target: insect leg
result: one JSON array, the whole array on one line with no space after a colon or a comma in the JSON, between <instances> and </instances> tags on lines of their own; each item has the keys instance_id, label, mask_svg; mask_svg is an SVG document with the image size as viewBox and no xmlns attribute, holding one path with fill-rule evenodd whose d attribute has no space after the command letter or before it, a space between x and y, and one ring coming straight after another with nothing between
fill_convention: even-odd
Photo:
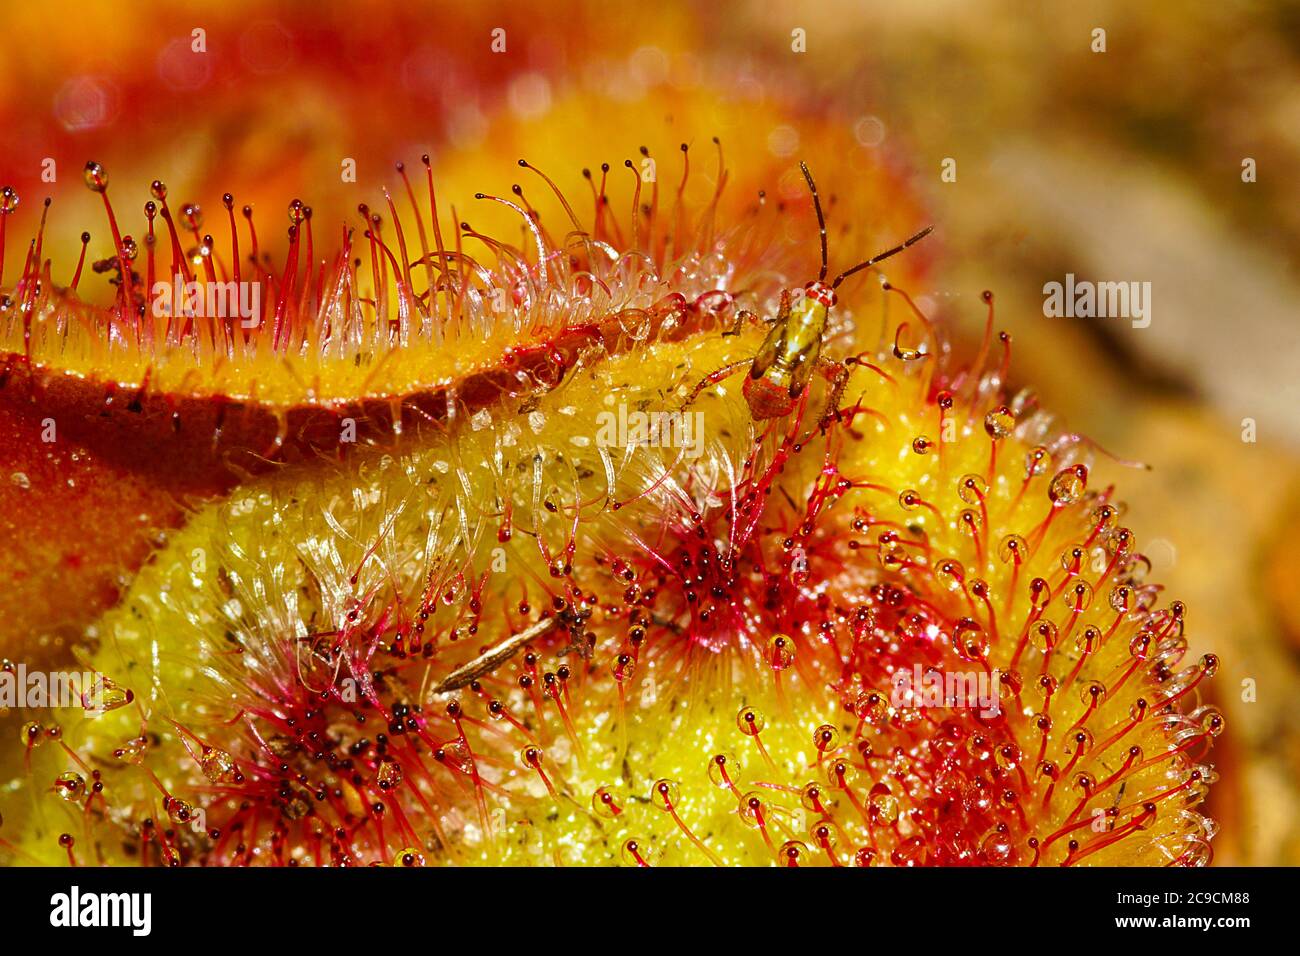
<instances>
[{"instance_id":1,"label":"insect leg","mask_svg":"<svg viewBox=\"0 0 1300 956\"><path fill-rule=\"evenodd\" d=\"M824 433L831 422L838 419L840 402L851 375L848 366L842 363L827 360L819 363L818 369L830 382L830 390L825 408L818 428Z\"/></svg>"},{"instance_id":2,"label":"insect leg","mask_svg":"<svg viewBox=\"0 0 1300 956\"><path fill-rule=\"evenodd\" d=\"M757 320L778 326L785 326L789 321L793 303L792 297L788 288L781 291L777 315L773 318L758 316L750 310L739 310L733 324L728 331L724 332L722 336L731 336L739 334L745 322Z\"/></svg>"},{"instance_id":3,"label":"insect leg","mask_svg":"<svg viewBox=\"0 0 1300 956\"><path fill-rule=\"evenodd\" d=\"M746 309L741 309L736 312L734 321L730 328L722 333L723 337L739 335L745 322L755 321L758 317L753 311Z\"/></svg>"},{"instance_id":4,"label":"insect leg","mask_svg":"<svg viewBox=\"0 0 1300 956\"><path fill-rule=\"evenodd\" d=\"M791 294L788 289L782 289L780 296L777 315L774 321L780 325L786 325L789 321L792 309L793 302Z\"/></svg>"},{"instance_id":5,"label":"insect leg","mask_svg":"<svg viewBox=\"0 0 1300 956\"><path fill-rule=\"evenodd\" d=\"M707 376L696 385L679 409L679 412L690 406L699 396L703 391L733 374L738 370L750 364L750 360L746 359L728 364Z\"/></svg>"}]
</instances>

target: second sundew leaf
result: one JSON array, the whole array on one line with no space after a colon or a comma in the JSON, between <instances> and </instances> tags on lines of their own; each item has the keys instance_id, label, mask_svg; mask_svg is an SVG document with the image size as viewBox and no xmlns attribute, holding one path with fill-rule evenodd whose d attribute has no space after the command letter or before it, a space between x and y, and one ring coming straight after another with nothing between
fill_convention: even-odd
<instances>
[{"instance_id":1,"label":"second sundew leaf","mask_svg":"<svg viewBox=\"0 0 1300 956\"><path fill-rule=\"evenodd\" d=\"M482 412L449 440L413 440L356 454L337 470L301 467L243 485L228 501L203 507L140 574L120 606L97 623L92 667L135 692L135 704L92 719L63 714L63 740L94 763L145 735L149 746L106 775L105 799L139 818L167 794L201 808L203 738L238 764L249 758L229 738L266 741L290 729L283 722L311 709L312 689L331 689L331 734L354 720L340 695L383 726L397 700L425 709L434 675L539 614L556 614L555 600L578 609L594 578L608 577L612 550L630 537L658 545L668 513L680 520L711 505L730 475L743 474L754 436L738 392L728 400L703 399L683 414L699 415L700 441L692 447L605 447L598 436L630 412L673 408L678 390L754 347L754 334L731 339L709 336L648 346L585 368L526 410ZM590 756L583 780L616 779L620 773L609 746L610 716L582 728L569 746ZM611 682L608 659L622 638L600 629L602 672L574 679ZM473 825L472 807L449 801L437 810L464 826ZM375 674L371 655L397 648L399 664ZM633 727L625 748L657 750L658 730L643 740ZM536 646L555 652L577 634L563 631ZM54 845L40 826L33 833L33 848ZM368 732L362 721L344 733L351 744ZM577 652L570 658L575 671L590 666ZM632 696L660 699L639 684ZM484 775L517 778L497 767Z\"/></svg>"}]
</instances>

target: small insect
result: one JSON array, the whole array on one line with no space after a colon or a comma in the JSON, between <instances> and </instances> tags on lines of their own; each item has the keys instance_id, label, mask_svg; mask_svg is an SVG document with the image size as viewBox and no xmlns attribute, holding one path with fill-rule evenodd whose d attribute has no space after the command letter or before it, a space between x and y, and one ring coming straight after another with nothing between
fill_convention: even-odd
<instances>
[{"instance_id":1,"label":"small insect","mask_svg":"<svg viewBox=\"0 0 1300 956\"><path fill-rule=\"evenodd\" d=\"M826 224L815 183L806 163L801 162L800 167L810 189L819 225L821 252L821 268L817 279L806 284L797 298L788 290L782 290L777 314L768 333L752 361L742 389L753 419L761 421L785 416L791 412L809 384L814 370L823 373L831 383L831 390L822 424L836 415L840 398L849 378L848 364L822 358L821 352L830 312L837 302L836 290L845 279L903 251L929 234L934 226L928 226L905 241L842 272L827 285L828 260ZM700 383L690 397L688 404L705 388L721 380L746 363L739 362L719 370ZM739 310L733 327L723 335L739 334L742 324L758 317L752 311Z\"/></svg>"}]
</instances>

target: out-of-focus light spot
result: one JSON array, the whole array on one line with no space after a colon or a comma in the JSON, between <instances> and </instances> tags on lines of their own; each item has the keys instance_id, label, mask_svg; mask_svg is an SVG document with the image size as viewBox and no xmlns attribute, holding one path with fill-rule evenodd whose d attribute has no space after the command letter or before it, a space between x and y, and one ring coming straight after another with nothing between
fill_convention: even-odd
<instances>
[{"instance_id":1,"label":"out-of-focus light spot","mask_svg":"<svg viewBox=\"0 0 1300 956\"><path fill-rule=\"evenodd\" d=\"M450 115L447 122L447 135L452 144L458 148L471 148L479 144L486 135L488 123L485 116L476 104L461 104Z\"/></svg>"},{"instance_id":2,"label":"out-of-focus light spot","mask_svg":"<svg viewBox=\"0 0 1300 956\"><path fill-rule=\"evenodd\" d=\"M783 125L774 128L768 136L767 143L769 151L775 156L782 158L792 156L799 148L800 139L798 131L793 126Z\"/></svg>"},{"instance_id":3,"label":"out-of-focus light spot","mask_svg":"<svg viewBox=\"0 0 1300 956\"><path fill-rule=\"evenodd\" d=\"M72 78L61 87L54 99L54 113L58 122L67 130L76 132L99 128L111 122L117 111L117 94L110 82L100 77L81 76Z\"/></svg>"},{"instance_id":4,"label":"out-of-focus light spot","mask_svg":"<svg viewBox=\"0 0 1300 956\"><path fill-rule=\"evenodd\" d=\"M769 199L775 199L788 203L807 198L811 204L807 185L800 170L796 167L791 167L781 174L776 184L775 190L769 189L768 193Z\"/></svg>"},{"instance_id":5,"label":"out-of-focus light spot","mask_svg":"<svg viewBox=\"0 0 1300 956\"><path fill-rule=\"evenodd\" d=\"M550 85L545 77L537 73L528 73L517 77L510 83L508 97L511 108L518 117L525 120L541 118L549 111L551 104L551 94Z\"/></svg>"},{"instance_id":6,"label":"out-of-focus light spot","mask_svg":"<svg viewBox=\"0 0 1300 956\"><path fill-rule=\"evenodd\" d=\"M865 147L878 147L885 141L886 131L884 124L877 116L864 116L855 123L854 134L858 143Z\"/></svg>"},{"instance_id":7,"label":"out-of-focus light spot","mask_svg":"<svg viewBox=\"0 0 1300 956\"><path fill-rule=\"evenodd\" d=\"M747 100L761 100L765 94L765 87L762 81L756 77L747 75L738 78L735 82L735 94L738 99Z\"/></svg>"},{"instance_id":8,"label":"out-of-focus light spot","mask_svg":"<svg viewBox=\"0 0 1300 956\"><path fill-rule=\"evenodd\" d=\"M158 55L156 62L156 68L159 79L166 86L176 91L195 91L205 86L211 77L212 65L209 54L205 52L194 52L191 47L191 39L187 36L174 39L165 45Z\"/></svg>"},{"instance_id":9,"label":"out-of-focus light spot","mask_svg":"<svg viewBox=\"0 0 1300 956\"><path fill-rule=\"evenodd\" d=\"M657 46L643 46L633 52L629 59L629 67L636 80L644 86L655 86L663 83L668 74L669 63L667 54Z\"/></svg>"},{"instance_id":10,"label":"out-of-focus light spot","mask_svg":"<svg viewBox=\"0 0 1300 956\"><path fill-rule=\"evenodd\" d=\"M633 102L643 98L645 86L629 61L600 57L587 64L585 71L590 80L590 86L613 100L625 102Z\"/></svg>"},{"instance_id":11,"label":"out-of-focus light spot","mask_svg":"<svg viewBox=\"0 0 1300 956\"><path fill-rule=\"evenodd\" d=\"M239 40L239 49L242 62L252 72L262 74L280 72L289 66L294 54L292 36L279 22L272 20L262 20L254 23L245 29Z\"/></svg>"},{"instance_id":12,"label":"out-of-focus light spot","mask_svg":"<svg viewBox=\"0 0 1300 956\"><path fill-rule=\"evenodd\" d=\"M1156 570L1172 569L1177 563L1177 549L1168 539L1158 538L1151 540L1142 550Z\"/></svg>"}]
</instances>

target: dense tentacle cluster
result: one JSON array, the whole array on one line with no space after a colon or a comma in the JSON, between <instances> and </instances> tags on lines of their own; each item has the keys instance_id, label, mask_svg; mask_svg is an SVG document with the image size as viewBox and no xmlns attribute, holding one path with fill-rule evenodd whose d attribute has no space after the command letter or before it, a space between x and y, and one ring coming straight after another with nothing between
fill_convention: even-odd
<instances>
[{"instance_id":1,"label":"dense tentacle cluster","mask_svg":"<svg viewBox=\"0 0 1300 956\"><path fill-rule=\"evenodd\" d=\"M88 665L120 691L102 716L63 712L24 730L37 807L6 807L13 851L33 859L170 863L967 864L1204 864L1214 825L1194 810L1214 776L1203 758L1223 719L1196 699L1216 660L1185 663L1184 606L1163 606L1111 487L1094 487L1092 446L1059 430L1028 394L1006 394L1009 339L992 371L993 303L983 349L969 367L949 358L941 335L901 289L884 285L909 316L890 349L849 355L848 406L821 428L824 388L805 393L793 416L758 424L749 415L736 372L691 399L697 381L754 355L762 330L720 335L743 293L771 314L778 290L800 279L738 239L714 239L711 205L671 231L641 233L604 212L590 232L556 243L524 209L532 248L486 240L498 255L495 270L480 270L443 247L417 258L369 235L380 293L314 299L308 285L282 284L280 299L301 301L300 317L247 347L311 356L378 334L397 353L441 323L423 318L440 287L474 328L471 280L510 295L482 342L532 334L546 356L571 328L618 326L620 335L595 334L556 362L550 379L496 392L437 429L369 444L328 468L307 462L248 482L176 531L90 637ZM440 690L441 680L514 634L533 635L526 646L483 664L463 686ZM24 272L30 314L63 323L47 275L39 290ZM848 304L840 305L839 350L866 345ZM129 329L131 304L123 290L114 309ZM333 274L351 291L358 283L348 265ZM436 264L421 295L413 277Z\"/></svg>"},{"instance_id":2,"label":"dense tentacle cluster","mask_svg":"<svg viewBox=\"0 0 1300 956\"><path fill-rule=\"evenodd\" d=\"M288 249L279 267L259 245L251 207L245 206L242 242L231 193L222 197L229 222L229 256L222 255L195 202L171 210L166 185L155 180L145 206L146 232L141 240L123 233L108 197L108 173L96 162L86 164L86 185L104 199L112 243L109 256L90 265L109 276L115 297L109 306L83 301L78 295L91 234L83 234L82 255L67 286L56 284L43 252L44 217L11 293L0 300L0 345L22 364L99 378L109 368L119 390L213 398L287 410L304 405L345 407L371 397L395 404L398 419L444 417L443 405L486 400L482 393L519 392L562 374L585 347L647 338L668 328L698 327L726 304L727 269L779 264L754 241L774 228L775 214L762 202L752 207L750 227L727 239L728 257L711 253L717 243L716 206L725 178L720 154L712 203L690 212L683 208L690 163L672 202L660 200L658 181L644 188L631 160L626 175L636 178L634 225L625 234L606 196L611 171L604 168L594 224L587 230L547 176L520 161L559 201L568 221L549 228L518 183L509 199L477 193L476 200L505 206L519 217L520 241L484 234L463 220L445 237L429 157L424 156L428 199L422 202L403 164L397 166L408 202L402 212L386 189L383 213L361 203L362 233L345 224L337 252L322 258L312 236L312 209L296 198L289 206ZM0 225L19 206L16 194L6 187L0 207ZM431 348L440 351L432 372L426 359Z\"/></svg>"}]
</instances>

